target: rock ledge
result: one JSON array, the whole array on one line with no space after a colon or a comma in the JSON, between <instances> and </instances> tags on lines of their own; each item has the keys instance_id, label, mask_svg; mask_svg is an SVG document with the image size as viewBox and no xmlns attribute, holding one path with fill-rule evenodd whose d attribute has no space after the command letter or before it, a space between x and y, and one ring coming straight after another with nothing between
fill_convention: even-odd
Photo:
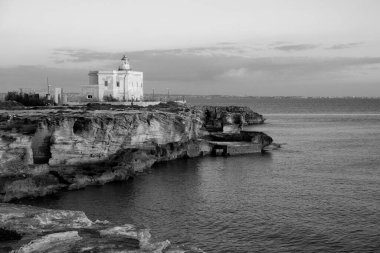
<instances>
[{"instance_id":1,"label":"rock ledge","mask_svg":"<svg viewBox=\"0 0 380 253\"><path fill-rule=\"evenodd\" d=\"M107 221L90 221L82 211L55 210L23 205L17 205L4 203L0 203L0 246L0 251L11 251L17 253L72 252L178 252L202 252L201 250L195 249L187 249L172 245L168 240L160 242L152 242L150 233L148 229L139 229L132 225L128 224L116 226Z\"/></svg>"}]
</instances>

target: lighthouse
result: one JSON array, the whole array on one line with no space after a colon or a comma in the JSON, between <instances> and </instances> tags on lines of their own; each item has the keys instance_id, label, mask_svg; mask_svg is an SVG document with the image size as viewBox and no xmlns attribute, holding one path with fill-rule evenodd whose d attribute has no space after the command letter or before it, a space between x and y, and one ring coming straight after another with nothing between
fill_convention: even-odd
<instances>
[{"instance_id":1,"label":"lighthouse","mask_svg":"<svg viewBox=\"0 0 380 253\"><path fill-rule=\"evenodd\" d=\"M121 59L117 70L97 70L89 72L89 85L82 85L82 96L85 101L100 101L109 100L110 98L122 101L143 101L143 72L136 71L132 70L129 59L124 55Z\"/></svg>"},{"instance_id":2,"label":"lighthouse","mask_svg":"<svg viewBox=\"0 0 380 253\"><path fill-rule=\"evenodd\" d=\"M121 60L121 65L120 65L118 70L120 71L123 70L131 70L131 65L130 67L129 59L124 55Z\"/></svg>"}]
</instances>

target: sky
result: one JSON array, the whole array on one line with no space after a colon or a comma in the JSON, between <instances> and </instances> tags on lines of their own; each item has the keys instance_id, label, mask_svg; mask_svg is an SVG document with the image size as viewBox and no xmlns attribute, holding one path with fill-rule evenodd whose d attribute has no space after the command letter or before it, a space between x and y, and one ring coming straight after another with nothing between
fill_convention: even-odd
<instances>
[{"instance_id":1,"label":"sky","mask_svg":"<svg viewBox=\"0 0 380 253\"><path fill-rule=\"evenodd\" d=\"M144 72L144 93L151 93L154 87L156 93L165 93L168 88L172 94L192 94L207 95L211 94L249 96L363 96L380 97L380 0L137 0L0 0L0 93L25 87L38 90L45 89L47 76L54 87L62 87L66 91L80 91L80 85L88 84L88 70L116 70L124 53L130 60L133 69Z\"/></svg>"}]
</instances>

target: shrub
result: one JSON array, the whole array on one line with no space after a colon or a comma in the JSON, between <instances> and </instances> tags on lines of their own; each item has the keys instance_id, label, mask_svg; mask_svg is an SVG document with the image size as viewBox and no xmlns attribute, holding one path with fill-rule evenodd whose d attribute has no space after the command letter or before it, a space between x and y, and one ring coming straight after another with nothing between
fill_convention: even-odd
<instances>
[{"instance_id":1,"label":"shrub","mask_svg":"<svg viewBox=\"0 0 380 253\"><path fill-rule=\"evenodd\" d=\"M6 101L15 101L25 106L45 106L49 104L49 101L45 98L41 98L40 99L39 94L33 94L14 92L8 92L8 93L5 98Z\"/></svg>"},{"instance_id":2,"label":"shrub","mask_svg":"<svg viewBox=\"0 0 380 253\"><path fill-rule=\"evenodd\" d=\"M110 102L114 102L119 101L110 94L109 95L105 95L103 98L104 101Z\"/></svg>"}]
</instances>

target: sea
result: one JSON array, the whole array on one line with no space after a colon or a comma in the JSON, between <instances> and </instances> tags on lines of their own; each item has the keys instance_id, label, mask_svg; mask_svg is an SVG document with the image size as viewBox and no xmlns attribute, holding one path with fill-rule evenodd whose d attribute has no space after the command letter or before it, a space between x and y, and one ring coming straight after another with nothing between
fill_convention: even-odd
<instances>
[{"instance_id":1,"label":"sea","mask_svg":"<svg viewBox=\"0 0 380 253\"><path fill-rule=\"evenodd\" d=\"M260 154L224 157L206 157L173 161L156 165L146 173L135 177L133 181L109 183L103 186L91 186L82 190L62 192L56 195L23 202L49 208L83 210L92 220L105 219L118 224L130 223L150 229L154 240L169 240L174 244L207 252L380 252L380 98L325 98L269 97L193 96L187 98L187 103L195 105L232 105L247 106L266 117L266 123L248 128L265 132L281 145L280 149Z\"/></svg>"}]
</instances>

